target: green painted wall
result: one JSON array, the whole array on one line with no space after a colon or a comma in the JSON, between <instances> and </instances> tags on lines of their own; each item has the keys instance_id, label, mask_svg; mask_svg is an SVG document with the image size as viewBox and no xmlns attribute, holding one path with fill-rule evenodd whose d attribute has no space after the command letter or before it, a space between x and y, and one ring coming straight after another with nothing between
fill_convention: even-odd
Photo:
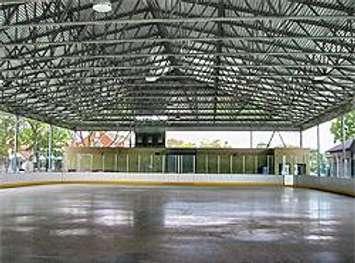
<instances>
[{"instance_id":1,"label":"green painted wall","mask_svg":"<svg viewBox=\"0 0 355 263\"><path fill-rule=\"evenodd\" d=\"M65 169L69 171L95 171L118 172L163 172L167 172L167 165L168 159L173 160L178 157L167 158L170 156L177 155L188 150L184 149L144 148L133 148L129 149L119 148L74 147L65 149ZM303 163L307 164L309 151L305 149L276 148L278 149L197 149L189 150L191 156L195 155L195 165L193 165L192 157L181 157L179 162L182 163L184 158L190 164L184 163L184 169L195 167L196 173L245 173L254 174L263 172L263 168L268 166L271 174L279 174L279 163L282 162L282 157L284 154L292 165L296 163Z\"/></svg>"}]
</instances>

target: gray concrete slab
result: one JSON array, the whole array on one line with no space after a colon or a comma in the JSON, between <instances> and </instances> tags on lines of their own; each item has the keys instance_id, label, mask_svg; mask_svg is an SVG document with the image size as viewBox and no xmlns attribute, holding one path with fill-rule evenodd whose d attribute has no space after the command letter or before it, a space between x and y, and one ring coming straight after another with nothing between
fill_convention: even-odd
<instances>
[{"instance_id":1,"label":"gray concrete slab","mask_svg":"<svg viewBox=\"0 0 355 263\"><path fill-rule=\"evenodd\" d=\"M54 185L0 190L0 262L355 262L355 198L311 190L274 187L254 188L250 187L230 188L144 187L95 186L91 185Z\"/></svg>"}]
</instances>

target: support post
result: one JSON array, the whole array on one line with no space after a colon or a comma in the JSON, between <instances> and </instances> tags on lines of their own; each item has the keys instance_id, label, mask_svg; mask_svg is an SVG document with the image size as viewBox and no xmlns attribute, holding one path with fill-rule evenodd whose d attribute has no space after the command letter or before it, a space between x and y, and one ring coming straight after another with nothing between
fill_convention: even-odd
<instances>
[{"instance_id":1,"label":"support post","mask_svg":"<svg viewBox=\"0 0 355 263\"><path fill-rule=\"evenodd\" d=\"M343 169L342 169L343 174L342 177L346 177L346 151L345 144L346 140L345 129L345 119L343 114L341 117L341 124L342 142L342 155L343 159L342 163Z\"/></svg>"},{"instance_id":2,"label":"support post","mask_svg":"<svg viewBox=\"0 0 355 263\"><path fill-rule=\"evenodd\" d=\"M220 155L218 155L217 158L217 172L219 175L220 171Z\"/></svg>"},{"instance_id":3,"label":"support post","mask_svg":"<svg viewBox=\"0 0 355 263\"><path fill-rule=\"evenodd\" d=\"M180 155L175 156L177 157L177 173L180 174Z\"/></svg>"},{"instance_id":4,"label":"support post","mask_svg":"<svg viewBox=\"0 0 355 263\"><path fill-rule=\"evenodd\" d=\"M102 170L104 173L105 169L105 155L106 154L102 153Z\"/></svg>"},{"instance_id":5,"label":"support post","mask_svg":"<svg viewBox=\"0 0 355 263\"><path fill-rule=\"evenodd\" d=\"M165 173L165 163L166 155L162 155L162 173Z\"/></svg>"},{"instance_id":6,"label":"support post","mask_svg":"<svg viewBox=\"0 0 355 263\"><path fill-rule=\"evenodd\" d=\"M303 133L301 129L299 132L299 144L300 148L303 148Z\"/></svg>"},{"instance_id":7,"label":"support post","mask_svg":"<svg viewBox=\"0 0 355 263\"><path fill-rule=\"evenodd\" d=\"M18 172L19 170L18 156L19 144L19 118L20 117L16 116L15 125L15 132L14 141L13 158L13 163L12 167L13 172Z\"/></svg>"},{"instance_id":8,"label":"support post","mask_svg":"<svg viewBox=\"0 0 355 263\"><path fill-rule=\"evenodd\" d=\"M205 173L208 173L208 156L206 153L205 158Z\"/></svg>"},{"instance_id":9,"label":"support post","mask_svg":"<svg viewBox=\"0 0 355 263\"><path fill-rule=\"evenodd\" d=\"M283 176L288 175L288 173L286 169L287 160L286 159L286 155L283 155L282 158L282 169L281 173Z\"/></svg>"},{"instance_id":10,"label":"support post","mask_svg":"<svg viewBox=\"0 0 355 263\"><path fill-rule=\"evenodd\" d=\"M53 170L52 157L52 143L53 133L53 129L52 125L49 125L48 130L48 171L52 171Z\"/></svg>"},{"instance_id":11,"label":"support post","mask_svg":"<svg viewBox=\"0 0 355 263\"><path fill-rule=\"evenodd\" d=\"M180 173L184 173L184 156L182 155L180 155Z\"/></svg>"},{"instance_id":12,"label":"support post","mask_svg":"<svg viewBox=\"0 0 355 263\"><path fill-rule=\"evenodd\" d=\"M250 148L253 148L253 131L250 131Z\"/></svg>"},{"instance_id":13,"label":"support post","mask_svg":"<svg viewBox=\"0 0 355 263\"><path fill-rule=\"evenodd\" d=\"M242 158L243 163L242 164L242 169L244 175L246 172L246 157L244 154Z\"/></svg>"},{"instance_id":14,"label":"support post","mask_svg":"<svg viewBox=\"0 0 355 263\"><path fill-rule=\"evenodd\" d=\"M232 175L233 171L233 154L231 154L230 157L230 172Z\"/></svg>"},{"instance_id":15,"label":"support post","mask_svg":"<svg viewBox=\"0 0 355 263\"><path fill-rule=\"evenodd\" d=\"M319 178L320 175L320 133L319 124L317 124L317 157L316 155L317 159L317 174Z\"/></svg>"},{"instance_id":16,"label":"support post","mask_svg":"<svg viewBox=\"0 0 355 263\"><path fill-rule=\"evenodd\" d=\"M132 133L130 129L129 134L129 148L132 148Z\"/></svg>"},{"instance_id":17,"label":"support post","mask_svg":"<svg viewBox=\"0 0 355 263\"><path fill-rule=\"evenodd\" d=\"M196 173L196 157L197 156L193 155L193 173Z\"/></svg>"},{"instance_id":18,"label":"support post","mask_svg":"<svg viewBox=\"0 0 355 263\"><path fill-rule=\"evenodd\" d=\"M77 154L77 171L81 171L81 154Z\"/></svg>"}]
</instances>

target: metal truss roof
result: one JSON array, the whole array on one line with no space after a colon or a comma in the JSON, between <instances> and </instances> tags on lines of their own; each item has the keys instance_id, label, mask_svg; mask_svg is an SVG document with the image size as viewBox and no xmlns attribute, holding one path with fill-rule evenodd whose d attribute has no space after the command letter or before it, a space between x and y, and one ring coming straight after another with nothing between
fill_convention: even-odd
<instances>
[{"instance_id":1,"label":"metal truss roof","mask_svg":"<svg viewBox=\"0 0 355 263\"><path fill-rule=\"evenodd\" d=\"M92 8L93 1L75 0L50 1L3 0L0 10L0 109L9 112L73 129L102 130L131 129L144 126L158 126L175 129L268 130L301 130L330 119L353 108L355 103L355 4L353 0L235 0L111 0L113 11L105 14L96 13Z\"/></svg>"}]
</instances>

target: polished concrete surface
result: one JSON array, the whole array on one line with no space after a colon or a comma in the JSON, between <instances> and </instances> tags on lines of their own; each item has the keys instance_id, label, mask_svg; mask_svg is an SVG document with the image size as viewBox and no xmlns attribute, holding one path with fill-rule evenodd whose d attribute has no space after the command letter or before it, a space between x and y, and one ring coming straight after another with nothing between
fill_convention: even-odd
<instances>
[{"instance_id":1,"label":"polished concrete surface","mask_svg":"<svg viewBox=\"0 0 355 263\"><path fill-rule=\"evenodd\" d=\"M273 187L255 188L250 187L232 188L148 187L133 187L78 185L55 185L0 190L0 262L323 262L355 262L355 198L311 190Z\"/></svg>"}]
</instances>

